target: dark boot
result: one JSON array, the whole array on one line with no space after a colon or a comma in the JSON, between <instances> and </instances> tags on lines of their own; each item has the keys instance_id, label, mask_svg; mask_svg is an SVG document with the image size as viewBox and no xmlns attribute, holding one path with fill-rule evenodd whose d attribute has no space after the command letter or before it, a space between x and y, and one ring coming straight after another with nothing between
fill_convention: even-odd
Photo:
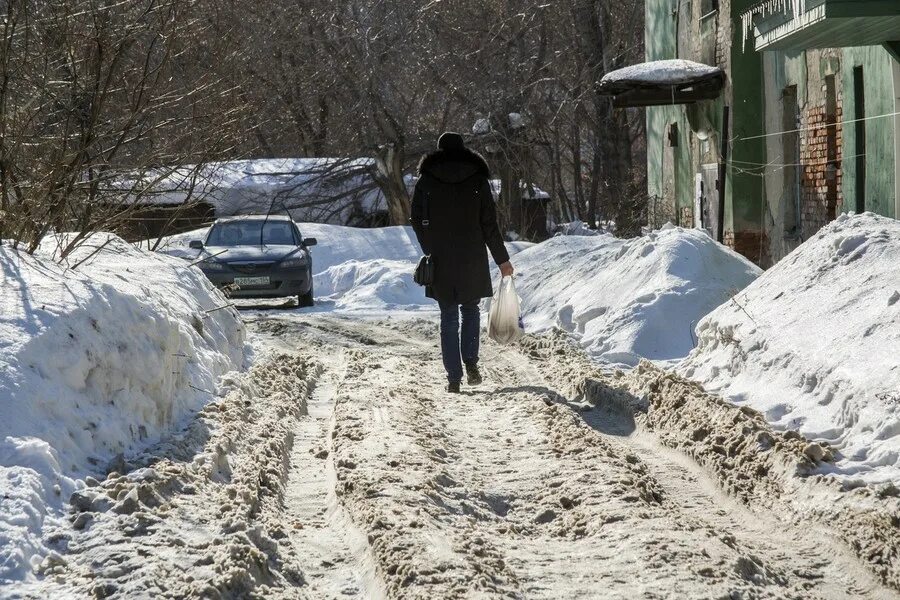
<instances>
[{"instance_id":1,"label":"dark boot","mask_svg":"<svg viewBox=\"0 0 900 600\"><path fill-rule=\"evenodd\" d=\"M483 380L478 368L477 363L466 363L465 368L467 375L467 380L469 385L477 385L482 384Z\"/></svg>"},{"instance_id":2,"label":"dark boot","mask_svg":"<svg viewBox=\"0 0 900 600\"><path fill-rule=\"evenodd\" d=\"M451 382L448 384L447 391L450 393L461 393L461 382Z\"/></svg>"}]
</instances>

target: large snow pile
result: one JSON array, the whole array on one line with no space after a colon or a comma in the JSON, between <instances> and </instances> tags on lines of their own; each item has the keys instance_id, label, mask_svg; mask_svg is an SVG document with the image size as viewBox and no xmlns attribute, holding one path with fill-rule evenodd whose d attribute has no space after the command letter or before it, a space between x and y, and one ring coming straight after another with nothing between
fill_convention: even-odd
<instances>
[{"instance_id":1,"label":"large snow pile","mask_svg":"<svg viewBox=\"0 0 900 600\"><path fill-rule=\"evenodd\" d=\"M27 578L46 552L41 538L45 520L59 516L72 491L83 484L79 479L100 472L114 458L152 443L209 400L221 374L241 366L244 349L244 328L233 309L215 310L225 302L197 268L188 268L183 261L136 249L117 237L96 235L68 258L69 269L51 260L57 245L49 241L34 257L3 244L0 253L3 280L0 286L0 502L0 582Z\"/></svg>"},{"instance_id":2,"label":"large snow pile","mask_svg":"<svg viewBox=\"0 0 900 600\"><path fill-rule=\"evenodd\" d=\"M685 357L694 347L693 330L701 318L758 277L759 269L741 256L714 241L703 231L673 227L630 240L617 239L611 235L556 237L517 254L514 262L517 272L517 289L521 297L526 330L533 332L558 327L572 333L595 360L634 366L640 359L669 360Z\"/></svg>"},{"instance_id":3,"label":"large snow pile","mask_svg":"<svg viewBox=\"0 0 900 600\"><path fill-rule=\"evenodd\" d=\"M777 426L798 430L807 437L827 441L840 451L835 471L870 481L900 480L900 301L900 222L868 213L856 216L841 216L760 277L748 288L705 318L698 327L699 345L679 369L684 375L699 380L710 390L720 392L738 404L747 404L763 412Z\"/></svg>"}]
</instances>

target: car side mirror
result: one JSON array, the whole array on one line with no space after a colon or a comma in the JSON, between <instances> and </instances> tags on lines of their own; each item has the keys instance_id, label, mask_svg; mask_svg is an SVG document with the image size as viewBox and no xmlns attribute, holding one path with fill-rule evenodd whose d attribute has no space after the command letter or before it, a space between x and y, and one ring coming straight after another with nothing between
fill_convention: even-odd
<instances>
[{"instance_id":1,"label":"car side mirror","mask_svg":"<svg viewBox=\"0 0 900 600\"><path fill-rule=\"evenodd\" d=\"M317 245L317 239L315 238L304 238L303 242L305 246L309 247Z\"/></svg>"},{"instance_id":2,"label":"car side mirror","mask_svg":"<svg viewBox=\"0 0 900 600\"><path fill-rule=\"evenodd\" d=\"M199 240L193 240L189 242L189 248L194 249L203 250L204 246L203 242Z\"/></svg>"}]
</instances>

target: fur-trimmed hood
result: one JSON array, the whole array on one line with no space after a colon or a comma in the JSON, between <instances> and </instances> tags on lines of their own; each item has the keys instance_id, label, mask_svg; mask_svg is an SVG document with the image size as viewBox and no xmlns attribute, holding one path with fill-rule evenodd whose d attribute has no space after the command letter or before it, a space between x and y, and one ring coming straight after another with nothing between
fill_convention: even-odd
<instances>
[{"instance_id":1,"label":"fur-trimmed hood","mask_svg":"<svg viewBox=\"0 0 900 600\"><path fill-rule=\"evenodd\" d=\"M421 160L418 167L419 176L428 175L444 183L459 183L477 175L490 179L490 173L489 168L484 158L478 153L467 148L460 149L440 149L426 155Z\"/></svg>"}]
</instances>

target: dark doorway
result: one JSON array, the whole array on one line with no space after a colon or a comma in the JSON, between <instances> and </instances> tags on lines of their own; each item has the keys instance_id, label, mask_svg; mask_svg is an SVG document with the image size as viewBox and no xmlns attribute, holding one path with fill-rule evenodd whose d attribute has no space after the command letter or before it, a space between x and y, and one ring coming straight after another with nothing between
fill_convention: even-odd
<instances>
[{"instance_id":1,"label":"dark doorway","mask_svg":"<svg viewBox=\"0 0 900 600\"><path fill-rule=\"evenodd\" d=\"M714 239L718 239L719 210L718 175L719 165L715 163L701 165L701 225L709 234Z\"/></svg>"},{"instance_id":2,"label":"dark doorway","mask_svg":"<svg viewBox=\"0 0 900 600\"><path fill-rule=\"evenodd\" d=\"M782 115L781 128L784 133L782 137L783 179L782 211L785 237L793 239L800 238L802 229L800 202L801 177L800 158L800 115L797 86L788 86L783 90L781 111Z\"/></svg>"},{"instance_id":3,"label":"dark doorway","mask_svg":"<svg viewBox=\"0 0 900 600\"><path fill-rule=\"evenodd\" d=\"M866 208L865 196L866 184L866 149L865 96L863 72L863 66L855 66L853 71L855 137L855 209L857 214L865 212Z\"/></svg>"}]
</instances>

